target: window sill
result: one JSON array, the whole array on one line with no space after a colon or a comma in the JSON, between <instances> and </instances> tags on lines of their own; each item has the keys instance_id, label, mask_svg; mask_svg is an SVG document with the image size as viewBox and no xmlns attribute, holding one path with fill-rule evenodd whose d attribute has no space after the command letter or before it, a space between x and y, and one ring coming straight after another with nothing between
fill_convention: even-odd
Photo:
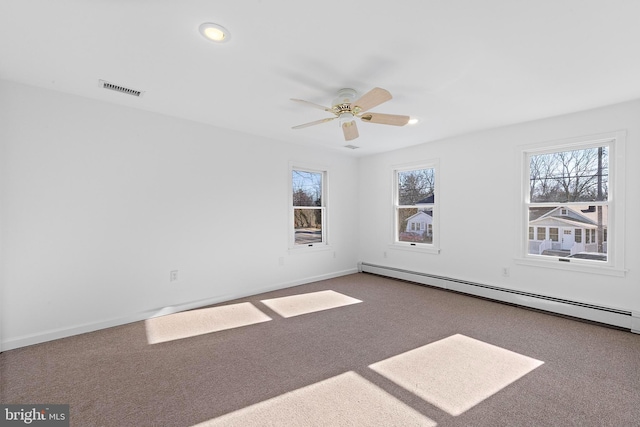
<instances>
[{"instance_id":1,"label":"window sill","mask_svg":"<svg viewBox=\"0 0 640 427\"><path fill-rule=\"evenodd\" d=\"M620 277L624 277L627 271L626 269L616 268L609 265L597 266L599 265L592 265L581 262L562 262L555 258L548 260L528 258L517 258L513 260L516 264L536 267L556 269L568 271L573 271L591 274L595 274Z\"/></svg>"},{"instance_id":2,"label":"window sill","mask_svg":"<svg viewBox=\"0 0 640 427\"><path fill-rule=\"evenodd\" d=\"M328 251L333 250L331 246L327 244L313 244L312 246L304 245L298 245L294 247L289 247L289 254L299 254L317 252Z\"/></svg>"},{"instance_id":3,"label":"window sill","mask_svg":"<svg viewBox=\"0 0 640 427\"><path fill-rule=\"evenodd\" d=\"M413 245L409 243L394 243L389 245L389 248L392 249L407 251L419 253L438 254L440 253L440 249L432 245L421 244L417 244Z\"/></svg>"}]
</instances>

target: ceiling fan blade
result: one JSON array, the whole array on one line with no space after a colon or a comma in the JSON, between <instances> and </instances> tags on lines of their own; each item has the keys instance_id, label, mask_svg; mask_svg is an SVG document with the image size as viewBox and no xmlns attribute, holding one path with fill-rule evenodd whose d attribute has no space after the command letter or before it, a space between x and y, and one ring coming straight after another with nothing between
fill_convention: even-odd
<instances>
[{"instance_id":1,"label":"ceiling fan blade","mask_svg":"<svg viewBox=\"0 0 640 427\"><path fill-rule=\"evenodd\" d=\"M292 101L305 104L306 105L316 108L333 113L334 112L331 108L327 107L307 101L304 100L291 98Z\"/></svg>"},{"instance_id":2,"label":"ceiling fan blade","mask_svg":"<svg viewBox=\"0 0 640 427\"><path fill-rule=\"evenodd\" d=\"M292 129L299 129L315 125L320 124L336 119L338 117L330 117L332 118L327 118L319 120L318 120L304 124L293 126Z\"/></svg>"},{"instance_id":3,"label":"ceiling fan blade","mask_svg":"<svg viewBox=\"0 0 640 427\"><path fill-rule=\"evenodd\" d=\"M365 94L352 104L355 107L359 107L361 112L365 112L372 108L385 102L392 99L392 95L387 90L377 87L376 87L371 90Z\"/></svg>"},{"instance_id":4,"label":"ceiling fan blade","mask_svg":"<svg viewBox=\"0 0 640 427\"><path fill-rule=\"evenodd\" d=\"M343 131L344 135L346 141L348 141L358 138L359 135L357 127L355 120L352 121L343 123L342 126Z\"/></svg>"},{"instance_id":5,"label":"ceiling fan blade","mask_svg":"<svg viewBox=\"0 0 640 427\"><path fill-rule=\"evenodd\" d=\"M366 113L359 117L363 121L373 123L384 124L388 125L403 126L407 124L410 119L410 116L401 115L397 115L377 113Z\"/></svg>"}]
</instances>

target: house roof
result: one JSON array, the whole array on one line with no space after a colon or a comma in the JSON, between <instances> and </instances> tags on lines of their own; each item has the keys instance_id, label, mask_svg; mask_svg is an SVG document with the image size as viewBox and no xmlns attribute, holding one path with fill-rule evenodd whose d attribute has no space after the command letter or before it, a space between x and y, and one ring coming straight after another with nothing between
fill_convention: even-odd
<instances>
[{"instance_id":1,"label":"house roof","mask_svg":"<svg viewBox=\"0 0 640 427\"><path fill-rule=\"evenodd\" d=\"M530 207L529 210L529 221L532 221L537 219L547 214L555 209L554 207Z\"/></svg>"},{"instance_id":2,"label":"house roof","mask_svg":"<svg viewBox=\"0 0 640 427\"><path fill-rule=\"evenodd\" d=\"M428 213L429 212L424 211L420 211L415 214L414 214L409 217L408 217L406 221L408 221L418 216L422 216L423 215L431 218L433 216Z\"/></svg>"},{"instance_id":3,"label":"house roof","mask_svg":"<svg viewBox=\"0 0 640 427\"><path fill-rule=\"evenodd\" d=\"M415 203L416 205L421 204L434 204L435 194L431 194L431 195Z\"/></svg>"},{"instance_id":4,"label":"house roof","mask_svg":"<svg viewBox=\"0 0 640 427\"><path fill-rule=\"evenodd\" d=\"M597 212L595 211L587 213L584 212L584 207L580 206L571 207L560 205L562 206L550 207L530 207L529 212L529 223L539 223L543 220L550 219L577 226L581 224L586 225L597 225ZM558 214L561 209L567 209L571 214L570 216ZM606 213L603 216L603 223L607 224L607 218ZM606 212L605 208L602 212Z\"/></svg>"},{"instance_id":5,"label":"house roof","mask_svg":"<svg viewBox=\"0 0 640 427\"><path fill-rule=\"evenodd\" d=\"M598 226L591 222L579 221L567 218L554 216L547 217L541 217L535 220L530 221L529 224L532 226L554 226L558 227L567 226L579 228L595 228Z\"/></svg>"}]
</instances>

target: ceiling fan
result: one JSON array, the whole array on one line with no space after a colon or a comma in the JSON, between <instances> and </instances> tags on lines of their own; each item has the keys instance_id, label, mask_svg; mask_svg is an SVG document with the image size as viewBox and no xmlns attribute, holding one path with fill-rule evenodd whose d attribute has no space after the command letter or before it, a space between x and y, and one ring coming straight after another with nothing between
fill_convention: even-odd
<instances>
[{"instance_id":1,"label":"ceiling fan","mask_svg":"<svg viewBox=\"0 0 640 427\"><path fill-rule=\"evenodd\" d=\"M293 101L300 103L332 113L334 117L322 119L292 127L292 129L299 129L327 122L338 119L341 127L343 131L345 140L348 141L358 138L359 134L356 124L355 118L359 118L365 122L399 126L403 126L409 122L410 116L367 112L371 109L393 98L389 91L381 88L375 87L356 100L357 93L354 89L346 88L339 90L337 96L333 102L332 107L327 107L307 101L299 99L290 99Z\"/></svg>"}]
</instances>

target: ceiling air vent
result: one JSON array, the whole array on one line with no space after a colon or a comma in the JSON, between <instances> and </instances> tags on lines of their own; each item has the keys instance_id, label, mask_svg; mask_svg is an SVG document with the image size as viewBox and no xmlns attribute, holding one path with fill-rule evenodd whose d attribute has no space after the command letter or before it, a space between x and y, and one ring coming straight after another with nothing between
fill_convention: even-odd
<instances>
[{"instance_id":1,"label":"ceiling air vent","mask_svg":"<svg viewBox=\"0 0 640 427\"><path fill-rule=\"evenodd\" d=\"M360 147L352 145L345 145L344 147L349 149L353 149L352 150L360 148Z\"/></svg>"},{"instance_id":2,"label":"ceiling air vent","mask_svg":"<svg viewBox=\"0 0 640 427\"><path fill-rule=\"evenodd\" d=\"M99 83L102 88L107 89L126 94L138 97L141 97L145 92L141 91L114 84L103 80L99 80Z\"/></svg>"}]
</instances>

